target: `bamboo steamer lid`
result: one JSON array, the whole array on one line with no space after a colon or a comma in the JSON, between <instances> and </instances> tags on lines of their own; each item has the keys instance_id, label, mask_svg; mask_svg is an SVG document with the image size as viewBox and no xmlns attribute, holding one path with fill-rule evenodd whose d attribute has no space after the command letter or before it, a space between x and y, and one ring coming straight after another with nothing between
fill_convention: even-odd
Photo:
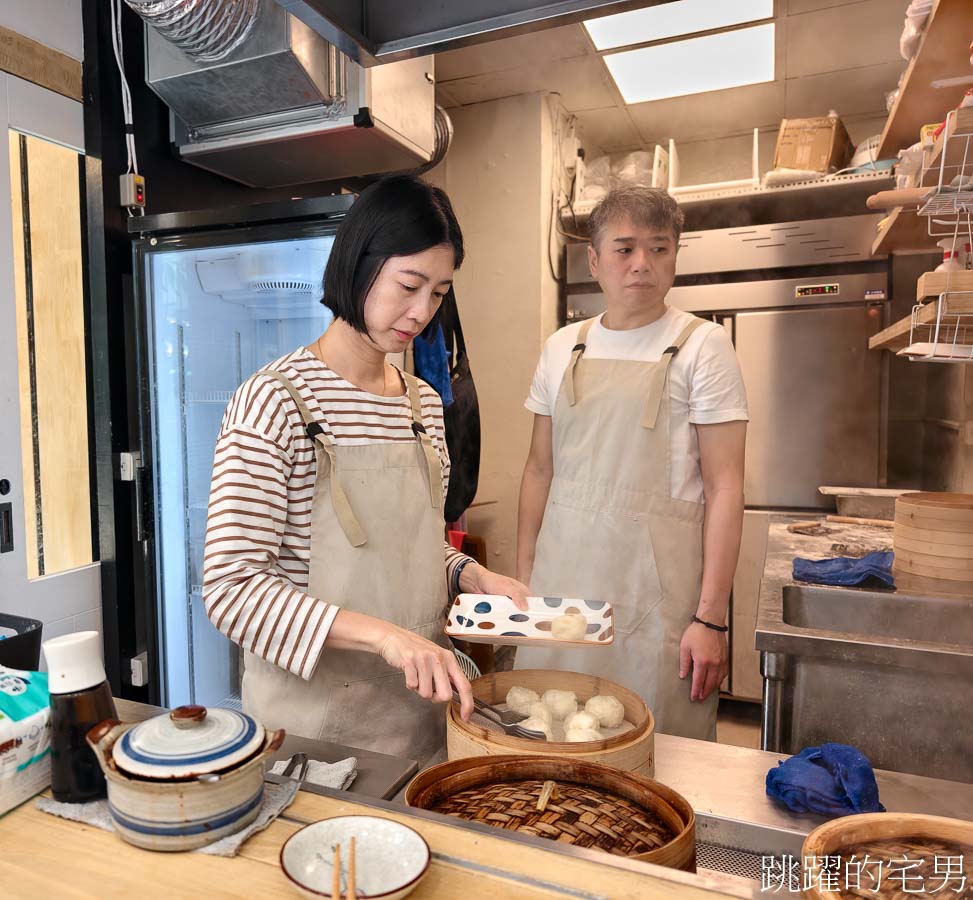
<instances>
[{"instance_id":1,"label":"bamboo steamer lid","mask_svg":"<svg viewBox=\"0 0 973 900\"><path fill-rule=\"evenodd\" d=\"M580 708L590 698L597 695L614 695L625 706L625 720L634 726L628 731L596 741L578 743L534 740L512 737L474 721L464 722L461 717L458 704L451 701L447 714L447 750L449 760L499 754L512 754L532 756L548 756L553 754L575 760L602 763L649 777L654 774L654 719L647 705L636 693L610 680L591 675L553 670L526 669L492 673L473 680L471 684L475 697L491 704L503 704L510 687L518 686L532 689L539 695L550 689L573 691L577 695Z\"/></svg>"},{"instance_id":2,"label":"bamboo steamer lid","mask_svg":"<svg viewBox=\"0 0 973 900\"><path fill-rule=\"evenodd\" d=\"M656 781L605 765L552 756L496 755L450 761L427 769L415 777L404 794L408 805L493 826L679 869L695 872L695 818L691 805L679 794ZM543 809L537 808L546 784L553 782L555 793Z\"/></svg>"},{"instance_id":3,"label":"bamboo steamer lid","mask_svg":"<svg viewBox=\"0 0 973 900\"><path fill-rule=\"evenodd\" d=\"M867 854L873 861L884 855L889 859L902 859L905 851L910 860L927 859L922 868L910 870L920 873L933 886L942 884L943 876L935 874L934 855L943 855L945 846L949 855L962 854L967 871L967 883L973 883L973 822L921 814L889 813L871 813L843 817L818 826L808 835L803 844L802 857L811 868L810 884L804 888L803 895L808 900L843 900L850 897L901 898L931 895L902 891L902 882L889 879L877 892L853 893L847 890L831 890L827 880L822 882L820 866L825 857L842 856L842 862L837 884L843 888L846 868L853 855L859 861ZM933 896L965 896L947 888ZM960 848L949 853L949 848Z\"/></svg>"}]
</instances>

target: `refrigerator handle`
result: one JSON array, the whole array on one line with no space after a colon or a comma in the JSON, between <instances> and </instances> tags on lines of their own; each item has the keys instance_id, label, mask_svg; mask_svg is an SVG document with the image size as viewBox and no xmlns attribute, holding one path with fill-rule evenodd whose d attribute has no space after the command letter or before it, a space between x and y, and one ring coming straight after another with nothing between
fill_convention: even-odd
<instances>
[{"instance_id":1,"label":"refrigerator handle","mask_svg":"<svg viewBox=\"0 0 973 900\"><path fill-rule=\"evenodd\" d=\"M119 453L119 481L133 483L134 491L135 521L135 540L143 543L147 538L145 527L143 488L145 469L140 450Z\"/></svg>"}]
</instances>

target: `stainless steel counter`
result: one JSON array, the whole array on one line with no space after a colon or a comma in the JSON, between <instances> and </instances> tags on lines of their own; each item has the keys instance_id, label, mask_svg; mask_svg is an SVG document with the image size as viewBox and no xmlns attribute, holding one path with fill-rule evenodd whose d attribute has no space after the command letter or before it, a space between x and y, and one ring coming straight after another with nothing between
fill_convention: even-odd
<instances>
[{"instance_id":1,"label":"stainless steel counter","mask_svg":"<svg viewBox=\"0 0 973 900\"><path fill-rule=\"evenodd\" d=\"M868 549L891 549L892 529L834 526L834 533L821 537L794 535L785 530L790 519L780 516L772 518L754 642L760 653L764 687L762 746L787 754L830 740L859 747L877 767L973 784L973 719L969 714L973 685L973 599L917 594L886 589L841 588L791 583L791 567L794 556L821 558L843 555L840 544L859 544Z\"/></svg>"}]
</instances>

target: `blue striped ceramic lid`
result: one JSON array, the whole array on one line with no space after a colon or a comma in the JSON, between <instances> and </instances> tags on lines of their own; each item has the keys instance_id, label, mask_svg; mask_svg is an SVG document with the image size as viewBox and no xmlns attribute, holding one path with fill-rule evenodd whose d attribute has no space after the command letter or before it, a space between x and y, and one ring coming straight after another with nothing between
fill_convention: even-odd
<instances>
[{"instance_id":1,"label":"blue striped ceramic lid","mask_svg":"<svg viewBox=\"0 0 973 900\"><path fill-rule=\"evenodd\" d=\"M231 709L185 706L137 724L126 731L113 747L112 754L118 768L128 774L151 779L189 778L228 769L251 757L263 744L264 728L248 715Z\"/></svg>"}]
</instances>

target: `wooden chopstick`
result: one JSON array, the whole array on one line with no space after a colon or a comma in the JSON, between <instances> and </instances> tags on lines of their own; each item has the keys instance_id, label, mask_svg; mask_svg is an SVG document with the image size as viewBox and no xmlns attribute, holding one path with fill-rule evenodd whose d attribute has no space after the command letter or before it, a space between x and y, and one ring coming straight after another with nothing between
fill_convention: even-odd
<instances>
[{"instance_id":1,"label":"wooden chopstick","mask_svg":"<svg viewBox=\"0 0 973 900\"><path fill-rule=\"evenodd\" d=\"M355 836L350 837L350 843L348 869L348 877L346 889L346 900L355 900L357 895L356 888L355 848Z\"/></svg>"},{"instance_id":2,"label":"wooden chopstick","mask_svg":"<svg viewBox=\"0 0 973 900\"><path fill-rule=\"evenodd\" d=\"M341 874L340 843L337 843L334 847L332 891L331 896L334 900L341 900Z\"/></svg>"}]
</instances>

